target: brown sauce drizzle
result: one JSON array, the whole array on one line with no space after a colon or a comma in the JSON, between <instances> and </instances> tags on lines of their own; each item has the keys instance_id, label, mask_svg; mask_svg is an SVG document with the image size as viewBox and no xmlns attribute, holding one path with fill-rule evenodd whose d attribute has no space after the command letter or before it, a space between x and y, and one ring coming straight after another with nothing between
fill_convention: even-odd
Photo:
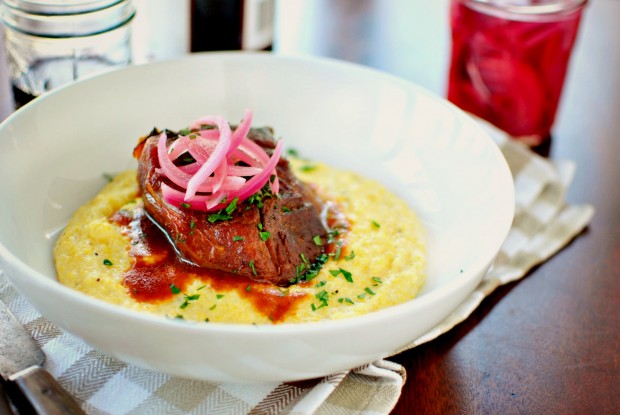
<instances>
[{"instance_id":1,"label":"brown sauce drizzle","mask_svg":"<svg viewBox=\"0 0 620 415\"><path fill-rule=\"evenodd\" d=\"M189 286L197 279L209 285L217 292L236 291L240 297L249 301L256 311L267 317L274 323L283 321L289 313L292 313L307 294L288 290L271 284L253 281L243 276L223 271L199 267L182 259L167 236L147 215L141 206L131 210L121 209L109 218L110 222L119 226L123 234L130 238L129 255L133 258L132 265L123 274L123 282L132 298L139 302L157 303L171 301L175 296L185 292ZM339 255L344 255L346 248L346 236L351 225L338 208L332 205L328 210L325 218L328 229L337 230L337 237L326 246L325 252L332 255L340 249ZM300 282L300 286L310 286L312 282ZM173 292L172 286L179 288L179 293Z\"/></svg>"},{"instance_id":2,"label":"brown sauce drizzle","mask_svg":"<svg viewBox=\"0 0 620 415\"><path fill-rule=\"evenodd\" d=\"M241 298L247 299L258 312L267 317L273 322L279 322L292 312L307 294L290 292L280 287L252 281L242 276L217 270L202 268L182 260L178 255L166 236L148 217L141 207L134 210L120 210L110 217L110 222L119 225L123 234L131 239L129 254L133 259L132 264L123 274L123 282L132 298L137 301L152 303L171 301L178 293L173 293L171 286L177 287L181 293L185 292L188 286L197 279L208 284L217 292L236 291Z\"/></svg>"}]
</instances>

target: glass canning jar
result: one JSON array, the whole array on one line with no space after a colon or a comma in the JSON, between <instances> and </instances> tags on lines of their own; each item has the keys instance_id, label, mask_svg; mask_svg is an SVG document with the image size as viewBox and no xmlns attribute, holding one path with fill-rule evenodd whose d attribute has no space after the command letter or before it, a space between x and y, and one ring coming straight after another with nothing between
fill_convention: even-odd
<instances>
[{"instance_id":1,"label":"glass canning jar","mask_svg":"<svg viewBox=\"0 0 620 415\"><path fill-rule=\"evenodd\" d=\"M135 8L130 0L4 0L0 7L4 30L4 39L10 74L16 106L19 107L43 93L92 73L128 65L131 61L131 22L135 14Z\"/></svg>"}]
</instances>

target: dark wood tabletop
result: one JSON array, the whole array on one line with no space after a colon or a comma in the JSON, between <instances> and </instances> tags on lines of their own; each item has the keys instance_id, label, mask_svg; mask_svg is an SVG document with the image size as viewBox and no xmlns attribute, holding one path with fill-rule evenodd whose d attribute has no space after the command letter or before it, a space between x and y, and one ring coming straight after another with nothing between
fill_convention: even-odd
<instances>
[{"instance_id":1,"label":"dark wood tabletop","mask_svg":"<svg viewBox=\"0 0 620 415\"><path fill-rule=\"evenodd\" d=\"M480 413L503 414L620 414L620 162L620 0L590 0L581 25L553 134L549 157L553 159L571 159L577 163L577 172L568 194L569 203L591 203L597 209L590 226L561 252L532 271L521 281L499 288L463 323L438 339L392 358L407 369L408 378L393 414L467 414ZM282 2L276 35L275 52L298 53L332 57L371 66L406 78L444 96L450 46L447 0L312 0L308 1Z\"/></svg>"}]
</instances>

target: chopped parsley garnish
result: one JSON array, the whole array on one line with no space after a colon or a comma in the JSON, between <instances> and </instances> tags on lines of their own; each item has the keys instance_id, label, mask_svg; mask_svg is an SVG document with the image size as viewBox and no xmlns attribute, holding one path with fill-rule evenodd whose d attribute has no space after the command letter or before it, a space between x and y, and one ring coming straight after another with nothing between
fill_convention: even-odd
<instances>
[{"instance_id":1,"label":"chopped parsley garnish","mask_svg":"<svg viewBox=\"0 0 620 415\"><path fill-rule=\"evenodd\" d=\"M324 280L322 281L321 281L314 286L318 288L319 288L323 286L328 282Z\"/></svg>"},{"instance_id":2,"label":"chopped parsley garnish","mask_svg":"<svg viewBox=\"0 0 620 415\"><path fill-rule=\"evenodd\" d=\"M288 149L287 150L287 154L293 157L298 157L299 155L298 151L296 149L290 148Z\"/></svg>"},{"instance_id":3,"label":"chopped parsley garnish","mask_svg":"<svg viewBox=\"0 0 620 415\"><path fill-rule=\"evenodd\" d=\"M249 261L249 266L251 269L253 274L256 275L257 275L257 273L254 265L254 261L252 260Z\"/></svg>"},{"instance_id":4,"label":"chopped parsley garnish","mask_svg":"<svg viewBox=\"0 0 620 415\"><path fill-rule=\"evenodd\" d=\"M320 303L321 301L321 305L319 308L323 307L328 306L329 295L327 291L325 290L323 290L316 294L315 295L315 296Z\"/></svg>"},{"instance_id":5,"label":"chopped parsley garnish","mask_svg":"<svg viewBox=\"0 0 620 415\"><path fill-rule=\"evenodd\" d=\"M377 294L373 291L373 290L368 287L366 287L365 290L368 294L373 295Z\"/></svg>"},{"instance_id":6,"label":"chopped parsley garnish","mask_svg":"<svg viewBox=\"0 0 620 415\"><path fill-rule=\"evenodd\" d=\"M357 294L357 298L361 300L365 298L366 297L366 293L362 293L358 295Z\"/></svg>"},{"instance_id":7,"label":"chopped parsley garnish","mask_svg":"<svg viewBox=\"0 0 620 415\"><path fill-rule=\"evenodd\" d=\"M348 261L349 261L355 258L355 253L354 251L350 251L352 252L347 256L346 254L344 257L345 260Z\"/></svg>"},{"instance_id":8,"label":"chopped parsley garnish","mask_svg":"<svg viewBox=\"0 0 620 415\"><path fill-rule=\"evenodd\" d=\"M376 228L380 228L381 226L377 221L373 220L371 220L371 224Z\"/></svg>"},{"instance_id":9,"label":"chopped parsley garnish","mask_svg":"<svg viewBox=\"0 0 620 415\"><path fill-rule=\"evenodd\" d=\"M219 299L223 298L225 295L221 294L216 294L216 298Z\"/></svg>"},{"instance_id":10,"label":"chopped parsley garnish","mask_svg":"<svg viewBox=\"0 0 620 415\"><path fill-rule=\"evenodd\" d=\"M260 238L264 241L265 241L269 238L270 234L270 232L265 231L261 231L260 233L259 231Z\"/></svg>"},{"instance_id":11,"label":"chopped parsley garnish","mask_svg":"<svg viewBox=\"0 0 620 415\"><path fill-rule=\"evenodd\" d=\"M209 215L207 219L210 223L214 223L218 221L224 221L232 219L232 216L221 210L217 212Z\"/></svg>"},{"instance_id":12,"label":"chopped parsley garnish","mask_svg":"<svg viewBox=\"0 0 620 415\"><path fill-rule=\"evenodd\" d=\"M283 209L281 209L283 213L288 213L292 211L287 207L285 206L283 207L281 208Z\"/></svg>"},{"instance_id":13,"label":"chopped parsley garnish","mask_svg":"<svg viewBox=\"0 0 620 415\"><path fill-rule=\"evenodd\" d=\"M196 225L195 221L192 219L190 222L190 229L194 229Z\"/></svg>"},{"instance_id":14,"label":"chopped parsley garnish","mask_svg":"<svg viewBox=\"0 0 620 415\"><path fill-rule=\"evenodd\" d=\"M305 166L301 166L300 169L303 172L309 172L313 171L317 169L317 166L315 165L303 165Z\"/></svg>"},{"instance_id":15,"label":"chopped parsley garnish","mask_svg":"<svg viewBox=\"0 0 620 415\"><path fill-rule=\"evenodd\" d=\"M379 277L372 277L372 280L379 284L383 282L382 281Z\"/></svg>"},{"instance_id":16,"label":"chopped parsley garnish","mask_svg":"<svg viewBox=\"0 0 620 415\"><path fill-rule=\"evenodd\" d=\"M342 303L345 302L350 304L354 304L354 303L350 298L344 297L344 298L342 297L338 299L338 302Z\"/></svg>"},{"instance_id":17,"label":"chopped parsley garnish","mask_svg":"<svg viewBox=\"0 0 620 415\"><path fill-rule=\"evenodd\" d=\"M339 275L340 274L342 274L346 281L353 283L352 273L341 268L337 269L339 270L330 270L329 272L335 277Z\"/></svg>"},{"instance_id":18,"label":"chopped parsley garnish","mask_svg":"<svg viewBox=\"0 0 620 415\"><path fill-rule=\"evenodd\" d=\"M296 266L296 276L288 281L292 283L297 283L303 281L309 281L318 275L320 271L329 258L328 254L322 254L317 257L314 263L310 264L307 258L302 254L300 254L300 258L302 259L302 263Z\"/></svg>"},{"instance_id":19,"label":"chopped parsley garnish","mask_svg":"<svg viewBox=\"0 0 620 415\"><path fill-rule=\"evenodd\" d=\"M322 239L320 235L315 235L313 238L314 243L318 246L323 246L324 244Z\"/></svg>"},{"instance_id":20,"label":"chopped parsley garnish","mask_svg":"<svg viewBox=\"0 0 620 415\"><path fill-rule=\"evenodd\" d=\"M235 197L227 206L225 209L225 212L230 215L236 210L238 201L238 197Z\"/></svg>"},{"instance_id":21,"label":"chopped parsley garnish","mask_svg":"<svg viewBox=\"0 0 620 415\"><path fill-rule=\"evenodd\" d=\"M223 221L232 219L232 214L237 208L238 197L236 197L225 207L227 208L222 209L215 213L209 215L207 219L210 223L214 223L218 221Z\"/></svg>"},{"instance_id":22,"label":"chopped parsley garnish","mask_svg":"<svg viewBox=\"0 0 620 415\"><path fill-rule=\"evenodd\" d=\"M244 240L244 237L242 236L234 236L233 239L233 241L240 241Z\"/></svg>"},{"instance_id":23,"label":"chopped parsley garnish","mask_svg":"<svg viewBox=\"0 0 620 415\"><path fill-rule=\"evenodd\" d=\"M217 305L215 304L208 309L210 310L214 310L215 309Z\"/></svg>"},{"instance_id":24,"label":"chopped parsley garnish","mask_svg":"<svg viewBox=\"0 0 620 415\"><path fill-rule=\"evenodd\" d=\"M181 291L178 287L173 284L170 284L170 288L172 293L175 294L177 294L181 292Z\"/></svg>"},{"instance_id":25,"label":"chopped parsley garnish","mask_svg":"<svg viewBox=\"0 0 620 415\"><path fill-rule=\"evenodd\" d=\"M103 173L103 178L109 182L110 182L114 179L114 175L109 173Z\"/></svg>"},{"instance_id":26,"label":"chopped parsley garnish","mask_svg":"<svg viewBox=\"0 0 620 415\"><path fill-rule=\"evenodd\" d=\"M200 294L196 294L190 295L185 294L184 296L185 300L184 301L180 306L181 309L184 309L189 305L190 301L195 301L199 299L200 298Z\"/></svg>"},{"instance_id":27,"label":"chopped parsley garnish","mask_svg":"<svg viewBox=\"0 0 620 415\"><path fill-rule=\"evenodd\" d=\"M264 203L264 199L274 197L270 189L270 183L266 183L261 190L255 193L249 197L246 201L248 205L246 209L250 209L250 205L256 205L259 209L263 207Z\"/></svg>"},{"instance_id":28,"label":"chopped parsley garnish","mask_svg":"<svg viewBox=\"0 0 620 415\"><path fill-rule=\"evenodd\" d=\"M251 286L249 283L246 288L246 292L251 292Z\"/></svg>"},{"instance_id":29,"label":"chopped parsley garnish","mask_svg":"<svg viewBox=\"0 0 620 415\"><path fill-rule=\"evenodd\" d=\"M108 259L104 259L103 261L103 265L107 266L111 266L114 264Z\"/></svg>"},{"instance_id":30,"label":"chopped parsley garnish","mask_svg":"<svg viewBox=\"0 0 620 415\"><path fill-rule=\"evenodd\" d=\"M187 209L191 208L191 204L184 202L179 205L183 208Z\"/></svg>"},{"instance_id":31,"label":"chopped parsley garnish","mask_svg":"<svg viewBox=\"0 0 620 415\"><path fill-rule=\"evenodd\" d=\"M183 129L179 131L179 134L185 136L187 136L191 134L191 130L188 128L184 129Z\"/></svg>"}]
</instances>

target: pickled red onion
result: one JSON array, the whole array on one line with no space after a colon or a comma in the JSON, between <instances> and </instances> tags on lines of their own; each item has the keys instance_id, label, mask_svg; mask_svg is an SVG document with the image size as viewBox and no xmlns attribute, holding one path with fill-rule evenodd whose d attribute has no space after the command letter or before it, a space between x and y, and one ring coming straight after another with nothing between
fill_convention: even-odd
<instances>
[{"instance_id":1,"label":"pickled red onion","mask_svg":"<svg viewBox=\"0 0 620 415\"><path fill-rule=\"evenodd\" d=\"M212 211L224 207L223 201L237 198L241 202L262 189L269 182L273 193L278 193L279 185L275 169L282 152L283 142L278 142L271 157L257 144L247 138L253 116L251 110L245 110L242 120L233 132L227 121L221 116L211 115L200 118L189 126L193 131L189 134L180 136L168 147L166 132L159 134L157 153L160 167L157 171L170 181L176 188L162 181L161 189L164 200L170 204L202 211ZM175 165L175 161L184 154L190 154L194 162L181 166ZM214 129L195 130L205 125L214 125ZM235 165L239 161L248 165Z\"/></svg>"},{"instance_id":2,"label":"pickled red onion","mask_svg":"<svg viewBox=\"0 0 620 415\"><path fill-rule=\"evenodd\" d=\"M225 158L230 147L231 141L231 131L228 123L222 116L207 116L198 120L203 124L209 124L217 126L220 134L218 143L208 159L191 178L188 183L186 190L185 200L187 201L196 194L199 185L213 173L222 162L226 162ZM220 169L215 176L219 182Z\"/></svg>"}]
</instances>

